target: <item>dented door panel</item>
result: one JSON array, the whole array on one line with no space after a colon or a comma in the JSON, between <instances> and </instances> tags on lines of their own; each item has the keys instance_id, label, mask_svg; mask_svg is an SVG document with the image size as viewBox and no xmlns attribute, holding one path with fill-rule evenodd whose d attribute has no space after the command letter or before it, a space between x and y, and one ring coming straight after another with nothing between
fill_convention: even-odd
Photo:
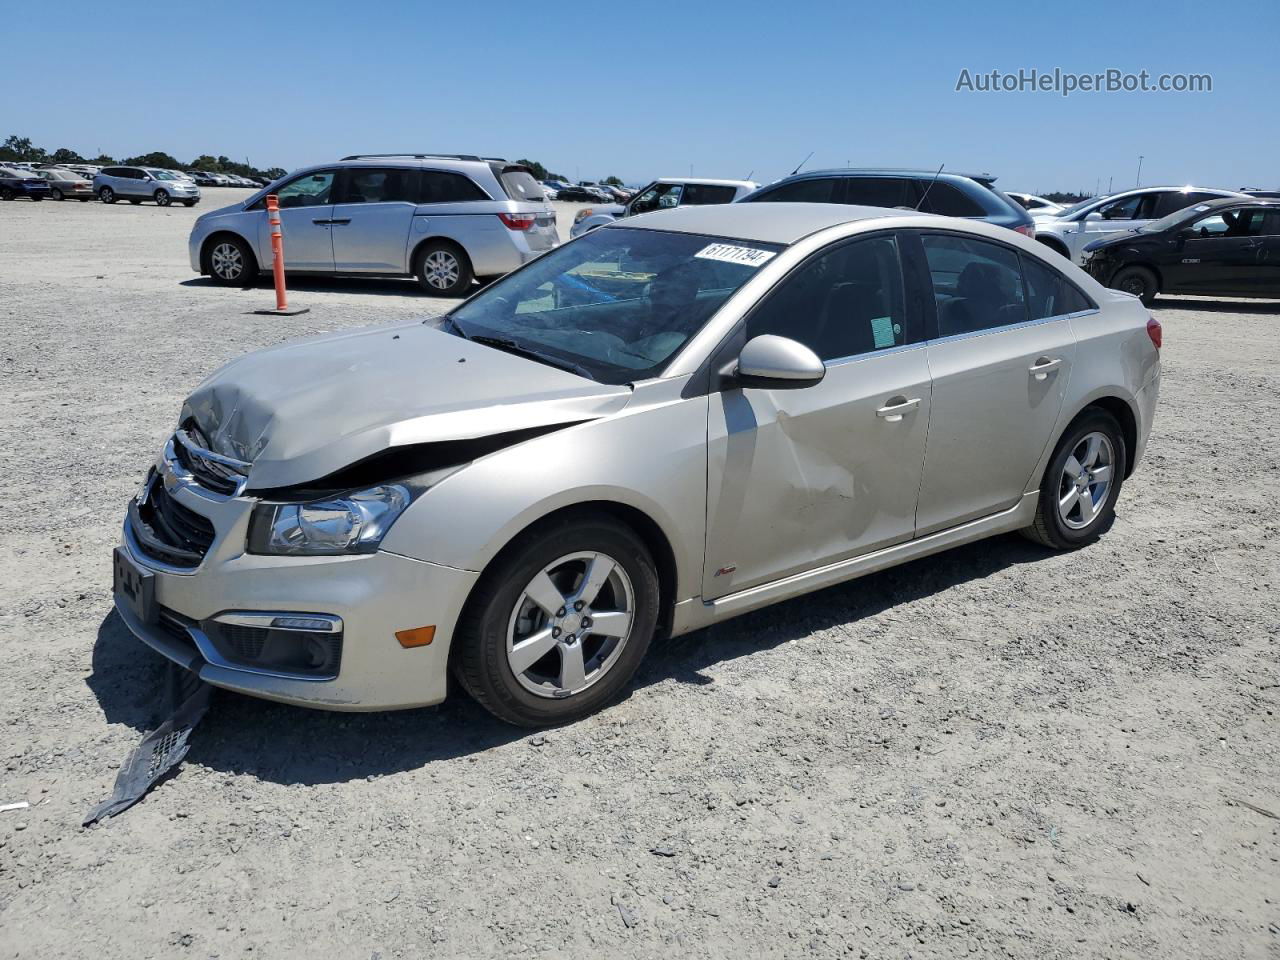
<instances>
[{"instance_id":1,"label":"dented door panel","mask_svg":"<svg viewBox=\"0 0 1280 960\"><path fill-rule=\"evenodd\" d=\"M924 345L914 345L829 364L825 379L815 386L793 390L732 389L712 396L708 414L708 536L703 582L704 600L912 538L930 407L930 382ZM900 415L880 415L879 410L900 401L919 401Z\"/></svg>"}]
</instances>

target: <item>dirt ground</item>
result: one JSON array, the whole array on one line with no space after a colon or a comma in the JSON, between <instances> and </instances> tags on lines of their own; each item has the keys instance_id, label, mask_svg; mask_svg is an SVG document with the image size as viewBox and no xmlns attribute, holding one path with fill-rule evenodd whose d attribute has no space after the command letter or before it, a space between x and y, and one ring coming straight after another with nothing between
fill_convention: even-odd
<instances>
[{"instance_id":1,"label":"dirt ground","mask_svg":"<svg viewBox=\"0 0 1280 960\"><path fill-rule=\"evenodd\" d=\"M449 306L400 281L298 283L291 297L312 312L280 320L247 313L272 304L270 289L222 290L190 274L185 241L193 217L240 193L212 188L196 210L49 202L0 204L0 496L7 521L0 537L0 804L29 800L30 808L0 813L0 957L286 957L757 957L1251 958L1280 956L1280 667L1280 444L1280 304L1166 299L1154 309L1165 328L1163 397L1146 458L1122 493L1116 524L1095 547L1051 555L1014 536L990 540L803 598L654 648L626 700L579 724L541 734L504 727L459 694L441 708L380 715L329 715L219 693L178 774L122 817L82 830L81 816L110 792L120 760L158 717L162 661L130 636L110 610L110 555L125 508L192 386L236 354L306 334L439 312Z\"/></svg>"}]
</instances>

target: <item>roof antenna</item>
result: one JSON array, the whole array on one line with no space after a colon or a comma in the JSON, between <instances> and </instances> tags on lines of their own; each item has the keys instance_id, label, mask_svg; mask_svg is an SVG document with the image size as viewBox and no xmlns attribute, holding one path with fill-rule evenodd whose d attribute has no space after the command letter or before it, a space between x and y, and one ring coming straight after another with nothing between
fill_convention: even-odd
<instances>
[{"instance_id":1,"label":"roof antenna","mask_svg":"<svg viewBox=\"0 0 1280 960\"><path fill-rule=\"evenodd\" d=\"M752 169L747 175L744 179L750 181L755 169Z\"/></svg>"},{"instance_id":2,"label":"roof antenna","mask_svg":"<svg viewBox=\"0 0 1280 960\"><path fill-rule=\"evenodd\" d=\"M942 171L945 163L938 168L938 170L919 200L914 209L918 211L926 198L932 187L936 182Z\"/></svg>"},{"instance_id":3,"label":"roof antenna","mask_svg":"<svg viewBox=\"0 0 1280 960\"><path fill-rule=\"evenodd\" d=\"M813 155L814 150L810 152L797 166L791 173L790 175L796 175L800 170L808 161Z\"/></svg>"}]
</instances>

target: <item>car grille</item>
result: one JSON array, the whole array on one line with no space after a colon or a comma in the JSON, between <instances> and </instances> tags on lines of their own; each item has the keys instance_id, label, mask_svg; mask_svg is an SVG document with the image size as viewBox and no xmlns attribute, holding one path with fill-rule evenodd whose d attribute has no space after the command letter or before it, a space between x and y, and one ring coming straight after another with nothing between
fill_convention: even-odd
<instances>
[{"instance_id":1,"label":"car grille","mask_svg":"<svg viewBox=\"0 0 1280 960\"><path fill-rule=\"evenodd\" d=\"M163 563L180 567L195 567L203 560L214 540L215 530L210 520L177 502L153 474L143 498L129 503L129 517L135 540L144 554Z\"/></svg>"},{"instance_id":2,"label":"car grille","mask_svg":"<svg viewBox=\"0 0 1280 960\"><path fill-rule=\"evenodd\" d=\"M237 495L241 490L247 471L247 464L232 465L227 458L219 458L208 449L210 443L193 421L188 421L174 436L173 453L178 462L202 487L227 496Z\"/></svg>"}]
</instances>

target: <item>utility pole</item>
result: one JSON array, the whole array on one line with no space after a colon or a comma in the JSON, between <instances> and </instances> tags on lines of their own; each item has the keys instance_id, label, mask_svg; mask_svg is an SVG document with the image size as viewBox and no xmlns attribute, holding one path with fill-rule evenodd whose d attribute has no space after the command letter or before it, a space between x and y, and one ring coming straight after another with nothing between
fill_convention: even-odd
<instances>
[{"instance_id":1,"label":"utility pole","mask_svg":"<svg viewBox=\"0 0 1280 960\"><path fill-rule=\"evenodd\" d=\"M1113 191L1112 186L1113 182L1113 176L1109 177L1108 194L1109 196Z\"/></svg>"},{"instance_id":2,"label":"utility pole","mask_svg":"<svg viewBox=\"0 0 1280 960\"><path fill-rule=\"evenodd\" d=\"M1139 159L1137 175L1137 180L1135 186L1140 186L1141 182L1141 173L1142 165L1144 157L1140 154Z\"/></svg>"}]
</instances>

